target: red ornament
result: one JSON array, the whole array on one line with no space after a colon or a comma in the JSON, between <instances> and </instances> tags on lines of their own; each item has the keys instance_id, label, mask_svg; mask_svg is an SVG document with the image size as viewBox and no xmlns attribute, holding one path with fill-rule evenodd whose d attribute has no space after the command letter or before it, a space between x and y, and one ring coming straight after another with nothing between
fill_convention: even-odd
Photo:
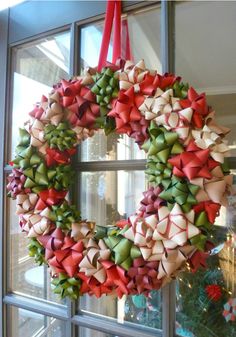
<instances>
[{"instance_id":1,"label":"red ornament","mask_svg":"<svg viewBox=\"0 0 236 337\"><path fill-rule=\"evenodd\" d=\"M212 301L216 302L221 298L222 294L222 290L220 286L215 284L210 284L212 285L207 285L205 288L207 294L209 299L213 300Z\"/></svg>"}]
</instances>

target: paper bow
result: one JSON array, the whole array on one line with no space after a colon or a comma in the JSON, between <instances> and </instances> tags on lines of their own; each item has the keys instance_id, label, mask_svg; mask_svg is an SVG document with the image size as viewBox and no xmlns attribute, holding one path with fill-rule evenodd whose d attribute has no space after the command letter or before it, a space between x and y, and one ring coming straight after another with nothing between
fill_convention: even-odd
<instances>
[{"instance_id":1,"label":"paper bow","mask_svg":"<svg viewBox=\"0 0 236 337\"><path fill-rule=\"evenodd\" d=\"M133 87L132 87L125 92L121 91L120 90L117 100L114 102L112 110L108 113L108 116L113 117L115 118L116 126L116 132L119 133L125 133L129 135L133 132L133 130L131 126L131 123L139 123L142 117L138 109L138 107L140 104L140 100L142 100L142 96L135 96Z\"/></svg>"},{"instance_id":2,"label":"paper bow","mask_svg":"<svg viewBox=\"0 0 236 337\"><path fill-rule=\"evenodd\" d=\"M46 96L42 95L41 100L41 101L35 104L34 109L29 113L29 117L30 116L36 119L40 120L42 116L48 105L48 98Z\"/></svg>"},{"instance_id":3,"label":"paper bow","mask_svg":"<svg viewBox=\"0 0 236 337\"><path fill-rule=\"evenodd\" d=\"M117 98L119 89L118 84L118 74L112 71L112 69L108 68L103 68L101 72L102 73L96 73L93 77L94 82L95 82L91 89L91 90L96 96L96 101L100 106L107 107L113 98Z\"/></svg>"},{"instance_id":4,"label":"paper bow","mask_svg":"<svg viewBox=\"0 0 236 337\"><path fill-rule=\"evenodd\" d=\"M79 271L89 277L93 276L98 281L101 283L104 283L106 279L106 272L102 264L101 263L102 260L109 260L109 259L111 252L107 247L102 239L100 239L97 244L93 239L89 239L88 243L86 244L85 245L86 249L84 252L84 256L82 260L79 265Z\"/></svg>"},{"instance_id":5,"label":"paper bow","mask_svg":"<svg viewBox=\"0 0 236 337\"><path fill-rule=\"evenodd\" d=\"M67 191L58 191L52 188L51 188L47 190L43 190L39 192L39 198L35 207L36 210L42 210L48 207L50 207L54 205L57 205L64 201L65 197L66 197Z\"/></svg>"},{"instance_id":6,"label":"paper bow","mask_svg":"<svg viewBox=\"0 0 236 337\"><path fill-rule=\"evenodd\" d=\"M43 163L41 158L39 156L40 164L36 164L25 169L23 172L26 177L26 180L23 187L27 188L32 189L33 192L37 193L48 186L49 188L53 188L59 190L67 189L71 183L71 177L73 176L73 172L71 170L71 165L60 165L53 168L48 169L44 163Z\"/></svg>"},{"instance_id":7,"label":"paper bow","mask_svg":"<svg viewBox=\"0 0 236 337\"><path fill-rule=\"evenodd\" d=\"M143 258L147 261L159 261L164 253L164 248L162 242L157 240L155 237L155 231L158 224L158 219L156 215L149 216L144 219L136 215L134 215L129 218L131 225L130 227L126 227L120 232L123 236L133 242L134 242L135 246L138 246L141 252Z\"/></svg>"},{"instance_id":8,"label":"paper bow","mask_svg":"<svg viewBox=\"0 0 236 337\"><path fill-rule=\"evenodd\" d=\"M8 182L7 186L8 196L9 196L14 199L15 199L17 195L22 193L26 193L30 191L29 189L25 189L24 184L26 180L26 178L23 173L22 169L13 168L11 173L9 174L7 178Z\"/></svg>"},{"instance_id":9,"label":"paper bow","mask_svg":"<svg viewBox=\"0 0 236 337\"><path fill-rule=\"evenodd\" d=\"M106 273L106 281L102 284L93 277L88 277L83 273L78 273L78 277L83 280L81 288L81 294L87 293L91 295L95 295L98 299L103 294L108 294L114 291L120 299L124 294L128 294L127 284L129 279L125 274L125 270L119 266L116 266L113 262L109 261L104 261L100 264L102 264Z\"/></svg>"},{"instance_id":10,"label":"paper bow","mask_svg":"<svg viewBox=\"0 0 236 337\"><path fill-rule=\"evenodd\" d=\"M209 158L210 151L206 149L207 150L201 150L195 145L192 140L188 145L184 152L179 155L172 157L168 161L173 167L173 174L181 178L186 176L189 180L200 177L208 179L212 178L211 170L220 164L213 160Z\"/></svg>"},{"instance_id":11,"label":"paper bow","mask_svg":"<svg viewBox=\"0 0 236 337\"><path fill-rule=\"evenodd\" d=\"M157 276L158 262L147 262L141 257L133 260L133 265L129 270L127 274L131 279L127 285L128 291L129 289L129 294L142 294L146 296L148 296L151 290L158 290L161 286L161 281L157 279Z\"/></svg>"},{"instance_id":12,"label":"paper bow","mask_svg":"<svg viewBox=\"0 0 236 337\"><path fill-rule=\"evenodd\" d=\"M81 221L77 223L72 223L71 232L71 236L75 241L79 241L84 239L87 238L92 238L92 237L94 234L95 222Z\"/></svg>"},{"instance_id":13,"label":"paper bow","mask_svg":"<svg viewBox=\"0 0 236 337\"><path fill-rule=\"evenodd\" d=\"M51 217L52 221L54 221L57 227L62 229L69 230L71 229L72 225L72 223L76 223L80 221L81 220L80 216L80 212L78 211L74 205L70 205L65 201L62 203L64 204L52 206L52 212Z\"/></svg>"},{"instance_id":14,"label":"paper bow","mask_svg":"<svg viewBox=\"0 0 236 337\"><path fill-rule=\"evenodd\" d=\"M49 208L46 208L38 214L30 212L23 214L20 215L20 225L23 231L29 233L26 235L30 238L37 237L41 235L44 235L48 233L55 227L52 223L50 219L50 213L51 213Z\"/></svg>"},{"instance_id":15,"label":"paper bow","mask_svg":"<svg viewBox=\"0 0 236 337\"><path fill-rule=\"evenodd\" d=\"M191 121L193 110L190 108L182 109L178 98L173 96L173 90L169 89L163 92L159 87L153 97L147 97L139 108L141 112L147 120L155 120L156 124L163 126L168 130L174 131L178 134L181 139L186 140L189 135L189 129Z\"/></svg>"},{"instance_id":16,"label":"paper bow","mask_svg":"<svg viewBox=\"0 0 236 337\"><path fill-rule=\"evenodd\" d=\"M157 74L156 71L146 69L145 63L142 59L141 61L134 65L131 61L126 61L124 68L124 71L120 73L119 77L120 83L120 90L127 90L132 87L134 87L135 92L142 92L143 94L151 96L157 88L164 90L168 87L174 85L176 81L180 81L180 78L168 73L161 75Z\"/></svg>"},{"instance_id":17,"label":"paper bow","mask_svg":"<svg viewBox=\"0 0 236 337\"><path fill-rule=\"evenodd\" d=\"M174 98L173 97L173 91L172 89L168 89L168 90L164 92L159 88L158 88L155 93L153 97L149 97L145 98L144 102L140 105L139 110L141 111L142 115L144 115L146 120L151 120L162 114L173 111L173 109L176 110L182 109L178 102L178 99Z\"/></svg>"},{"instance_id":18,"label":"paper bow","mask_svg":"<svg viewBox=\"0 0 236 337\"><path fill-rule=\"evenodd\" d=\"M156 156L150 156L152 157L147 159L147 168L144 173L148 176L148 182L155 185L159 185L161 184L165 186L165 185L169 183L172 175L172 166L168 163L161 163L159 158Z\"/></svg>"},{"instance_id":19,"label":"paper bow","mask_svg":"<svg viewBox=\"0 0 236 337\"><path fill-rule=\"evenodd\" d=\"M45 258L45 250L43 246L38 242L36 238L30 238L28 246L27 246L29 254L30 257L34 257L35 262L40 265L41 265L44 263L46 263Z\"/></svg>"},{"instance_id":20,"label":"paper bow","mask_svg":"<svg viewBox=\"0 0 236 337\"><path fill-rule=\"evenodd\" d=\"M135 93L140 91L140 87L139 83L143 81L146 74L150 72L146 68L145 64L143 60L142 60L135 64L135 65L130 61L126 61L124 68L124 71L119 74L119 84L120 90L125 90L125 91L131 88L133 88ZM152 73L155 74L155 73L156 72Z\"/></svg>"},{"instance_id":21,"label":"paper bow","mask_svg":"<svg viewBox=\"0 0 236 337\"><path fill-rule=\"evenodd\" d=\"M16 214L18 214L18 215L26 213L34 209L35 206L37 202L38 198L37 194L31 193L27 194L18 194L16 197L16 205L17 203L16 210Z\"/></svg>"},{"instance_id":22,"label":"paper bow","mask_svg":"<svg viewBox=\"0 0 236 337\"><path fill-rule=\"evenodd\" d=\"M45 153L45 152L47 145L46 143L45 145L44 132L44 125L40 120L36 119L31 123L32 122L28 122L25 124L25 128L30 135L30 145L39 148L39 149L40 152Z\"/></svg>"},{"instance_id":23,"label":"paper bow","mask_svg":"<svg viewBox=\"0 0 236 337\"><path fill-rule=\"evenodd\" d=\"M56 126L60 123L63 118L64 114L63 108L62 107L60 103L60 97L58 93L57 92L53 92L49 94L48 99L44 96L42 98L41 103L37 104L33 111L29 113L29 115L41 121L45 124L49 123Z\"/></svg>"},{"instance_id":24,"label":"paper bow","mask_svg":"<svg viewBox=\"0 0 236 337\"><path fill-rule=\"evenodd\" d=\"M72 126L77 126L89 128L92 128L94 125L96 117L98 116L100 111L99 106L95 102L95 95L91 92L89 88L85 87L82 83L83 82L80 78L79 80L75 80L71 81L62 80L58 87L54 89L57 90L61 97L62 105L67 109L68 117L67 115L69 121Z\"/></svg>"},{"instance_id":25,"label":"paper bow","mask_svg":"<svg viewBox=\"0 0 236 337\"><path fill-rule=\"evenodd\" d=\"M207 267L206 259L209 257L209 253L207 252L196 250L193 254L188 260L188 261L190 265L191 270L193 273L197 272L197 271L200 267L205 268Z\"/></svg>"},{"instance_id":26,"label":"paper bow","mask_svg":"<svg viewBox=\"0 0 236 337\"><path fill-rule=\"evenodd\" d=\"M75 154L76 150L75 148L63 151L63 152L59 150L55 149L47 148L46 151L46 162L48 167L59 164L70 164L71 162L71 157Z\"/></svg>"},{"instance_id":27,"label":"paper bow","mask_svg":"<svg viewBox=\"0 0 236 337\"><path fill-rule=\"evenodd\" d=\"M170 212L167 207L163 206L158 210L159 221L156 227L154 234L154 240L162 240L164 247L168 249L172 249L178 246L182 246L186 244L188 240L200 233L199 229L193 225L194 219L195 214L193 210L189 211L188 213L184 213L179 205L176 203Z\"/></svg>"},{"instance_id":28,"label":"paper bow","mask_svg":"<svg viewBox=\"0 0 236 337\"><path fill-rule=\"evenodd\" d=\"M167 130L175 131L178 134L180 139L184 141L189 137L191 119L192 117L192 109L190 108L186 108L186 109L175 112L176 111L169 112L162 115L156 117L155 120L156 124L164 126Z\"/></svg>"},{"instance_id":29,"label":"paper bow","mask_svg":"<svg viewBox=\"0 0 236 337\"><path fill-rule=\"evenodd\" d=\"M50 147L51 148L55 148L60 150L61 151L65 151L65 150L73 148L75 145L77 141L77 137L75 132L71 129L70 128L68 122L62 122L57 125L57 126L50 124L46 125L44 129L44 137L47 141Z\"/></svg>"},{"instance_id":30,"label":"paper bow","mask_svg":"<svg viewBox=\"0 0 236 337\"><path fill-rule=\"evenodd\" d=\"M132 260L142 255L139 248L135 246L132 242L124 237L122 233L118 227L112 227L112 228L100 226L96 226L96 233L95 237L98 239L103 239L107 247L111 250L111 256L113 261L114 259L115 264L119 265L126 270L132 265Z\"/></svg>"},{"instance_id":31,"label":"paper bow","mask_svg":"<svg viewBox=\"0 0 236 337\"><path fill-rule=\"evenodd\" d=\"M183 99L187 98L188 91L189 87L188 83L184 83L180 82L181 78L177 77L176 80L171 86L173 86L174 96L175 97L181 98Z\"/></svg>"},{"instance_id":32,"label":"paper bow","mask_svg":"<svg viewBox=\"0 0 236 337\"><path fill-rule=\"evenodd\" d=\"M203 211L206 212L208 219L210 223L214 224L215 220L216 217L219 216L219 213L221 205L219 203L215 203L210 201L203 201L198 204L193 206L193 211L194 209L195 213L199 213Z\"/></svg>"},{"instance_id":33,"label":"paper bow","mask_svg":"<svg viewBox=\"0 0 236 337\"><path fill-rule=\"evenodd\" d=\"M86 139L93 136L95 133L95 131L93 130L89 130L89 129L78 126L77 126L72 129L76 134L77 138L77 143L79 144Z\"/></svg>"},{"instance_id":34,"label":"paper bow","mask_svg":"<svg viewBox=\"0 0 236 337\"><path fill-rule=\"evenodd\" d=\"M24 148L29 146L30 144L31 139L30 134L26 129L20 128L19 129L18 146L16 147L24 147Z\"/></svg>"},{"instance_id":35,"label":"paper bow","mask_svg":"<svg viewBox=\"0 0 236 337\"><path fill-rule=\"evenodd\" d=\"M181 105L183 109L191 107L193 111L192 122L197 128L202 128L203 126L204 121L205 117L210 113L209 108L206 101L206 97L205 93L199 94L191 87L188 91L188 98L185 99L180 101L180 105Z\"/></svg>"},{"instance_id":36,"label":"paper bow","mask_svg":"<svg viewBox=\"0 0 236 337\"><path fill-rule=\"evenodd\" d=\"M65 236L62 247L53 251L53 257L51 258L47 261L51 269L53 277L54 275L56 276L60 273L64 273L66 272L69 277L73 277L77 275L78 270L78 266L81 261L83 258L83 251L84 247L82 242L78 242L76 243L71 237L67 236Z\"/></svg>"},{"instance_id":37,"label":"paper bow","mask_svg":"<svg viewBox=\"0 0 236 337\"><path fill-rule=\"evenodd\" d=\"M60 295L61 298L69 297L72 300L77 300L80 294L80 289L81 281L78 279L74 277L69 277L65 274L63 273L59 273L59 276L53 278L52 283L55 287L53 290L54 293Z\"/></svg>"},{"instance_id":38,"label":"paper bow","mask_svg":"<svg viewBox=\"0 0 236 337\"><path fill-rule=\"evenodd\" d=\"M176 203L178 203L181 207L183 211L188 212L191 208L193 205L197 204L197 200L195 196L199 189L199 186L194 185L185 181L175 176L172 176L171 180L164 180L162 181L164 188L162 192L159 195L160 198L165 200L171 204Z\"/></svg>"},{"instance_id":39,"label":"paper bow","mask_svg":"<svg viewBox=\"0 0 236 337\"><path fill-rule=\"evenodd\" d=\"M178 154L184 151L182 146L178 141L178 137L177 133L167 131L165 128L161 127L157 127L154 122L151 122L150 129L149 127L150 138L148 141L143 144L142 149L144 149L147 153L150 159L150 156L154 156L162 163L166 163L168 159L171 155Z\"/></svg>"},{"instance_id":40,"label":"paper bow","mask_svg":"<svg viewBox=\"0 0 236 337\"><path fill-rule=\"evenodd\" d=\"M224 162L224 157L228 155L229 151L229 148L226 141L223 140L220 135L215 130L210 128L208 125L204 125L202 129L203 130L192 130L192 135L194 139L197 146L202 149L208 149L210 150L210 154L215 161L222 163Z\"/></svg>"},{"instance_id":41,"label":"paper bow","mask_svg":"<svg viewBox=\"0 0 236 337\"><path fill-rule=\"evenodd\" d=\"M226 321L227 322L231 321L235 321L236 315L236 298L230 298L224 305L223 315Z\"/></svg>"},{"instance_id":42,"label":"paper bow","mask_svg":"<svg viewBox=\"0 0 236 337\"><path fill-rule=\"evenodd\" d=\"M211 171L212 177L211 179L199 178L192 179L191 182L192 183L201 188L196 195L196 199L200 202L209 200L215 203L218 203L222 205L227 206L228 205L227 196L229 194L233 181L233 176L231 175L224 175L220 166L217 166Z\"/></svg>"},{"instance_id":43,"label":"paper bow","mask_svg":"<svg viewBox=\"0 0 236 337\"><path fill-rule=\"evenodd\" d=\"M163 200L159 198L159 195L161 191L160 187L150 187L147 191L143 192L143 194L144 198L140 201L141 207L139 208L139 212L140 210L142 216L145 218L153 214L157 214L159 208L164 202Z\"/></svg>"},{"instance_id":44,"label":"paper bow","mask_svg":"<svg viewBox=\"0 0 236 337\"><path fill-rule=\"evenodd\" d=\"M37 241L44 247L45 251L45 259L47 260L51 259L54 255L54 251L56 250L60 250L63 245L64 241L65 235L61 229L60 228L56 228L50 235L42 235L37 237Z\"/></svg>"},{"instance_id":45,"label":"paper bow","mask_svg":"<svg viewBox=\"0 0 236 337\"><path fill-rule=\"evenodd\" d=\"M158 280L163 279L163 280L167 277L171 277L176 271L182 267L187 260L189 255L191 255L194 249L195 248L188 245L181 247L171 250L166 251L165 255L164 253L162 259L159 264L158 270L158 274L157 278L160 279Z\"/></svg>"},{"instance_id":46,"label":"paper bow","mask_svg":"<svg viewBox=\"0 0 236 337\"><path fill-rule=\"evenodd\" d=\"M23 169L27 168L31 165L35 164L35 161L39 163L40 163L39 158L40 158L35 152L36 148L35 148L31 146L26 147L24 146L18 146L16 149L16 155L15 159L12 162L14 167Z\"/></svg>"},{"instance_id":47,"label":"paper bow","mask_svg":"<svg viewBox=\"0 0 236 337\"><path fill-rule=\"evenodd\" d=\"M143 117L140 118L139 122L134 121L133 123L131 120L130 124L131 130L130 137L134 139L135 139L135 141L140 147L148 138L148 134L147 129L148 131L149 122Z\"/></svg>"}]
</instances>

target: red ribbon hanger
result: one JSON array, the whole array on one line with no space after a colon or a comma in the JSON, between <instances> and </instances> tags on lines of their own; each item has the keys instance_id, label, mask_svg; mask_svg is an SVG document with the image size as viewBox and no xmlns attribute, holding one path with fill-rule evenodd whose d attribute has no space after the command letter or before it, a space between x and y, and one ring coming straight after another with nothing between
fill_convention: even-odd
<instances>
[{"instance_id":1,"label":"red ribbon hanger","mask_svg":"<svg viewBox=\"0 0 236 337\"><path fill-rule=\"evenodd\" d=\"M111 38L112 26L114 29L113 50L112 59L112 63L115 64L117 60L123 56L127 59L131 59L130 43L129 39L128 26L127 20L122 21L122 40L123 42L122 49L125 50L125 55L120 55L122 54L121 45L121 0L108 0L107 3L106 13L103 34L100 52L98 66L98 71L101 71L102 67L106 64L109 46Z\"/></svg>"}]
</instances>

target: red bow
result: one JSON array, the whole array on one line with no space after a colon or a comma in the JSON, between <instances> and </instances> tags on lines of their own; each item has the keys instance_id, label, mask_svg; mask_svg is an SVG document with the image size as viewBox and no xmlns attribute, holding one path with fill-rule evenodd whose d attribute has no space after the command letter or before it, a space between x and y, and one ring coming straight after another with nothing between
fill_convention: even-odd
<instances>
[{"instance_id":1,"label":"red bow","mask_svg":"<svg viewBox=\"0 0 236 337\"><path fill-rule=\"evenodd\" d=\"M206 260L209 256L209 253L200 251L196 251L190 258L188 261L190 264L191 270L194 274L200 267L205 268L207 267L207 263Z\"/></svg>"},{"instance_id":2,"label":"red bow","mask_svg":"<svg viewBox=\"0 0 236 337\"><path fill-rule=\"evenodd\" d=\"M207 215L209 222L213 224L215 222L215 218L219 215L219 211L221 206L219 203L215 203L210 201L203 201L193 207L193 208L196 213L201 213L199 212L205 211Z\"/></svg>"},{"instance_id":3,"label":"red bow","mask_svg":"<svg viewBox=\"0 0 236 337\"><path fill-rule=\"evenodd\" d=\"M56 228L50 235L42 235L37 238L37 239L39 242L45 249L45 256L46 260L48 260L54 256L54 251L57 250L61 249L62 245L63 247L64 238L65 236L63 232L60 228Z\"/></svg>"},{"instance_id":4,"label":"red bow","mask_svg":"<svg viewBox=\"0 0 236 337\"><path fill-rule=\"evenodd\" d=\"M130 279L125 276L125 270L119 266L115 265L112 261L100 261L106 271L107 277L105 282L101 284L93 277L88 277L83 273L77 273L78 277L83 280L82 285L80 290L81 294L88 293L91 295L94 295L99 298L102 294L106 294L111 293L114 289L120 299L124 294L128 295L127 285Z\"/></svg>"},{"instance_id":5,"label":"red bow","mask_svg":"<svg viewBox=\"0 0 236 337\"><path fill-rule=\"evenodd\" d=\"M30 189L26 189L24 188L24 184L26 180L26 178L23 173L21 169L19 169L13 168L11 173L8 175L7 180L8 180L7 189L11 198L16 198L17 195L21 193L29 193L30 191Z\"/></svg>"},{"instance_id":6,"label":"red bow","mask_svg":"<svg viewBox=\"0 0 236 337\"><path fill-rule=\"evenodd\" d=\"M40 120L40 119L44 112L44 108L43 105L48 102L48 101L47 97L43 95L41 99L41 102L37 104L34 108L29 114L30 116Z\"/></svg>"},{"instance_id":7,"label":"red bow","mask_svg":"<svg viewBox=\"0 0 236 337\"><path fill-rule=\"evenodd\" d=\"M42 210L47 207L50 206L59 204L64 200L67 193L67 191L58 191L52 188L48 190L44 190L40 192L39 193L39 199L35 207L35 209L40 210Z\"/></svg>"},{"instance_id":8,"label":"red bow","mask_svg":"<svg viewBox=\"0 0 236 337\"><path fill-rule=\"evenodd\" d=\"M159 193L160 195L161 191L160 187L150 187L147 191L143 192L144 197L141 201L141 206L138 210L142 212L142 216L145 217L147 217L153 214L157 214L161 204L162 206L164 203L164 201L163 200L159 198Z\"/></svg>"},{"instance_id":9,"label":"red bow","mask_svg":"<svg viewBox=\"0 0 236 337\"><path fill-rule=\"evenodd\" d=\"M46 148L46 162L48 167L58 164L69 164L71 161L71 156L75 154L76 150L75 148L72 148L68 150L63 151L63 152L57 149Z\"/></svg>"},{"instance_id":10,"label":"red bow","mask_svg":"<svg viewBox=\"0 0 236 337\"><path fill-rule=\"evenodd\" d=\"M129 294L143 294L147 296L151 290L158 290L161 286L162 281L157 279L157 273L159 262L155 261L156 262L147 262L141 257L136 259L133 262L133 266L129 269L128 274L128 275L131 279L127 286L129 290Z\"/></svg>"},{"instance_id":11,"label":"red bow","mask_svg":"<svg viewBox=\"0 0 236 337\"><path fill-rule=\"evenodd\" d=\"M65 236L63 244L61 248L59 249L55 249L53 252L53 257L47 261L52 270L53 274L54 275L60 273L64 273L66 272L70 277L74 277L76 274L78 270L78 266L81 261L83 257L83 251L84 247L82 241L76 242L70 237L66 236Z\"/></svg>"},{"instance_id":12,"label":"red bow","mask_svg":"<svg viewBox=\"0 0 236 337\"><path fill-rule=\"evenodd\" d=\"M114 117L116 121L116 129L117 133L125 133L130 136L134 130L130 123L140 123L142 116L138 108L142 103L143 99L143 96L137 95L134 94L134 88L130 87L127 91L120 91L119 94L118 99L114 101L113 109L108 113L108 116Z\"/></svg>"},{"instance_id":13,"label":"red bow","mask_svg":"<svg viewBox=\"0 0 236 337\"><path fill-rule=\"evenodd\" d=\"M174 166L173 169L173 174L179 177L186 177L190 180L199 177L208 179L212 178L212 173L211 175L210 171L220 164L218 163L209 157L210 149L203 150L198 148L192 140L187 147L185 152L173 157L168 160L169 163Z\"/></svg>"},{"instance_id":14,"label":"red bow","mask_svg":"<svg viewBox=\"0 0 236 337\"><path fill-rule=\"evenodd\" d=\"M95 102L95 95L91 92L89 88L82 86L81 80L77 80L69 82L62 79L61 86L57 89L62 98L62 105L69 109L69 114L68 119L72 126L78 126L85 127L89 128L93 126L96 118L100 112L99 104L98 106Z\"/></svg>"},{"instance_id":15,"label":"red bow","mask_svg":"<svg viewBox=\"0 0 236 337\"><path fill-rule=\"evenodd\" d=\"M204 117L208 115L209 113L209 108L206 101L206 97L205 93L199 94L191 87L188 91L188 98L180 101L182 108L186 108L191 107L194 111L192 119L193 124L198 128L202 128L203 126Z\"/></svg>"}]
</instances>

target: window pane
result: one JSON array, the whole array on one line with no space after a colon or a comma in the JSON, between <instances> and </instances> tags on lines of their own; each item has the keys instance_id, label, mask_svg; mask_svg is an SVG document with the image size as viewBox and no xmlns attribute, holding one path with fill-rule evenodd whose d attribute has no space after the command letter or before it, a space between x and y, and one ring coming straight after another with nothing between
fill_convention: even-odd
<instances>
[{"instance_id":1,"label":"window pane","mask_svg":"<svg viewBox=\"0 0 236 337\"><path fill-rule=\"evenodd\" d=\"M90 329L89 328L79 327L77 337L123 337L120 335L113 335L106 333Z\"/></svg>"},{"instance_id":2,"label":"window pane","mask_svg":"<svg viewBox=\"0 0 236 337\"><path fill-rule=\"evenodd\" d=\"M107 171L105 172L83 172L81 175L81 209L82 217L94 221L99 225L111 225L121 218L125 218L134 213L137 208L142 197L142 193L145 189L144 171L119 171L117 172ZM108 296L98 299L94 297L84 296L80 299L80 309L98 314L115 318L122 323L127 322L131 322L149 327L157 328L161 329L161 292L152 291L151 297L147 299L143 296L125 296L120 300L112 296Z\"/></svg>"},{"instance_id":3,"label":"window pane","mask_svg":"<svg viewBox=\"0 0 236 337\"><path fill-rule=\"evenodd\" d=\"M18 129L28 118L28 113L33 110L33 106L35 102L40 101L42 95L47 95L51 90L52 85L57 82L61 78L68 78L70 53L70 32L66 32L40 40L30 45L19 47L13 49L13 77L12 118L12 140L11 144L12 152L9 157L13 159L13 151L18 141ZM46 267L34 265L33 259L28 257L28 251L27 246L29 242L24 234L20 233L20 228L18 218L15 214L16 207L14 201L9 201L8 214L9 219L8 234L10 235L9 254L10 269L9 274L9 288L13 291L20 292L29 295L55 301L59 301L53 294L50 288L50 277Z\"/></svg>"},{"instance_id":4,"label":"window pane","mask_svg":"<svg viewBox=\"0 0 236 337\"><path fill-rule=\"evenodd\" d=\"M70 43L70 32L65 32L36 42L28 46L24 46L13 49L13 79L12 116L12 153L8 155L11 159L18 140L18 129L24 122L28 120L28 113L33 110L33 105L41 100L42 95L47 96L51 89L53 84L57 83L60 79L65 78L67 79L69 75Z\"/></svg>"},{"instance_id":5,"label":"window pane","mask_svg":"<svg viewBox=\"0 0 236 337\"><path fill-rule=\"evenodd\" d=\"M134 62L144 59L147 67L151 69L157 69L161 74L160 47L160 7L156 6L151 9L144 10L131 14L123 18L123 35L122 33L123 42L125 42L127 37L125 25L128 21L128 27L130 43L130 47L132 58ZM122 135L113 135L106 137L103 133L99 133L82 143L81 150L81 161L109 160L142 159L146 158L143 150L142 152L132 138ZM97 23L83 28L81 32L81 58L82 70L88 66L95 67L98 62L99 52L101 43L103 27L103 23ZM108 60L111 61L112 57L112 40L109 47ZM126 50L122 49L123 58L127 55ZM126 45L123 43L122 46Z\"/></svg>"},{"instance_id":6,"label":"window pane","mask_svg":"<svg viewBox=\"0 0 236 337\"><path fill-rule=\"evenodd\" d=\"M91 138L86 139L81 145L81 161L89 161L112 160L124 160L141 159L145 159L145 152L139 148L133 139L125 135L120 136L116 134L112 134L107 137L104 135L103 131L99 131Z\"/></svg>"},{"instance_id":7,"label":"window pane","mask_svg":"<svg viewBox=\"0 0 236 337\"><path fill-rule=\"evenodd\" d=\"M20 308L8 307L7 314L7 322L11 322L7 336L10 337L34 337L38 336L51 337L66 337L66 325L65 321L60 321L54 318L41 315L37 313Z\"/></svg>"},{"instance_id":8,"label":"window pane","mask_svg":"<svg viewBox=\"0 0 236 337\"><path fill-rule=\"evenodd\" d=\"M176 35L176 73L182 76L184 81L189 82L199 93L207 92L207 103L215 109L218 124L230 127L232 131L227 138L232 149L232 156L236 156L236 121L235 117L236 97L236 46L230 42L235 39L235 33L236 23L235 19L236 3L211 1L197 2L188 2L176 3L175 31ZM236 298L235 277L235 204L235 196L231 196L229 201L231 205L227 208L223 207L218 218L216 218L216 224L222 227L218 231L218 245L219 255L211 256L208 260L209 270L200 270L196 273L183 273L177 282L177 316L176 331L180 336L199 337L211 337L234 336L236 332L236 322L227 321L227 314L223 315L225 303L231 298ZM224 243L226 236L228 239ZM229 311L233 309L229 307Z\"/></svg>"},{"instance_id":9,"label":"window pane","mask_svg":"<svg viewBox=\"0 0 236 337\"><path fill-rule=\"evenodd\" d=\"M105 171L103 172L83 172L81 175L81 212L82 218L88 219L95 222L99 225L112 225L116 221L135 213L137 207L142 197L142 192L145 191L145 186L144 171Z\"/></svg>"},{"instance_id":10,"label":"window pane","mask_svg":"<svg viewBox=\"0 0 236 337\"><path fill-rule=\"evenodd\" d=\"M63 304L67 302L64 300L60 300L58 296L53 293L50 282L51 280L49 270L46 265L39 266L34 262L34 258L29 257L29 248L28 250L29 240L24 232L22 234L20 227L18 217L15 213L16 207L16 202L9 199L8 203L9 207L8 218L9 219L8 234L10 238L8 249L8 256L10 265L10 269L8 271L8 286L11 291L17 292L26 295L57 302Z\"/></svg>"}]
</instances>

